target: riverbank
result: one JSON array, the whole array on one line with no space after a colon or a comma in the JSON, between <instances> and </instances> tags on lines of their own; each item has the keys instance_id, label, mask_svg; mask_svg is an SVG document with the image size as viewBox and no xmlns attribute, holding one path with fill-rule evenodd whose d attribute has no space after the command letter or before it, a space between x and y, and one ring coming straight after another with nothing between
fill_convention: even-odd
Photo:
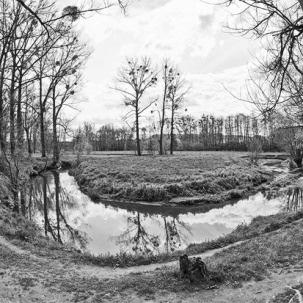
<instances>
[{"instance_id":1,"label":"riverbank","mask_svg":"<svg viewBox=\"0 0 303 303\"><path fill-rule=\"evenodd\" d=\"M139 158L134 156L114 156L86 159L78 166L70 172L75 178L82 191L95 201L133 203L148 203L156 205L185 206L192 206L223 203L245 197L254 192L260 186L272 180L273 174L268 170L250 165L249 160L244 158L248 153L218 152L213 153L203 152L180 153L172 157L168 156L144 156Z\"/></svg>"},{"instance_id":2,"label":"riverbank","mask_svg":"<svg viewBox=\"0 0 303 303\"><path fill-rule=\"evenodd\" d=\"M158 251L142 254L125 252L99 255L98 254L82 253L71 246L63 246L54 241L50 241L49 237L52 238L53 233L49 233L48 237L43 237L42 232L34 223L8 209L4 208L0 219L2 230L0 229L1 234L28 250L41 256L68 258L76 263L91 264L101 266L122 267L128 267L138 265L145 265L158 263L162 263L178 259L179 256L185 253L190 255L203 253L209 250L222 248L237 242L253 238L266 233L274 231L290 223L301 219L303 215L301 211L296 212L284 213L264 217L262 216L257 217L249 224L241 224L236 229L224 236L219 237L214 240L192 245L183 250L177 249L162 253ZM273 195L273 190L285 194L285 188L289 188L290 183L296 184L296 180L300 180L301 173L297 172L296 174L292 173L281 174L272 182L267 186L267 192ZM72 237L78 237L80 233L76 233ZM85 199L85 195L78 197L81 199ZM65 216L58 208L60 215ZM43 208L43 204L38 204L40 208ZM51 200L47 200L50 207ZM251 204L255 200L248 200ZM63 222L67 223L63 216ZM45 195L44 200L49 198ZM43 188L47 187L46 182ZM67 203L73 200L66 200ZM64 194L63 186L61 190ZM71 184L67 185L70 189ZM42 215L45 219L46 214ZM41 177L44 181L47 179ZM75 187L72 192L75 193ZM38 183L38 187L42 185ZM60 188L55 189L60 191Z\"/></svg>"},{"instance_id":3,"label":"riverbank","mask_svg":"<svg viewBox=\"0 0 303 303\"><path fill-rule=\"evenodd\" d=\"M174 260L178 260L179 256L183 254L194 255L201 254L208 251L225 247L235 243L251 239L280 229L303 218L303 211L292 213L282 213L275 215L265 217L261 216L256 218L248 225L244 224L239 225L235 230L228 234L212 241L189 245L185 250L177 250L171 253L163 253L143 255L123 252L116 254L94 255L87 253L83 253L71 246L66 245L62 245L55 241L42 236L42 231L31 221L27 220L12 213L8 210L2 210L0 213L0 224L1 222L0 234L17 245L37 255L42 257L67 259L71 262L90 265L103 266L107 266L115 268L121 268L169 262ZM5 218L11 218L9 221Z\"/></svg>"},{"instance_id":4,"label":"riverbank","mask_svg":"<svg viewBox=\"0 0 303 303\"><path fill-rule=\"evenodd\" d=\"M0 287L0 297L6 302L19 302L20 297L26 302L31 302L35 299L45 302L142 302L146 300L173 302L180 300L184 302L225 302L224 299L238 298L237 302L263 302L270 298L269 294L278 294L282 289L302 276L303 270L302 256L303 248L303 240L301 231L303 227L303 220L289 214L287 218L280 215L270 217L270 223L282 222L279 227L273 224L277 229L270 231L267 227L273 225L268 222L266 217L257 219L251 224L247 226L246 231L250 234L257 233L254 238L235 246L222 251L208 258L203 258L211 272L210 281L192 284L185 280L180 279L177 265L161 265L150 267L144 267L144 270L132 271L125 269L118 270L87 265L73 258L73 253L62 246L59 254L59 245L49 242L47 249L44 245L39 248L39 240L29 237L21 239L11 235L9 243L0 241ZM257 298L265 299L258 301L253 301ZM285 293L286 298L292 293ZM279 303L289 301L274 301ZM267 289L270 284L271 290Z\"/></svg>"}]
</instances>

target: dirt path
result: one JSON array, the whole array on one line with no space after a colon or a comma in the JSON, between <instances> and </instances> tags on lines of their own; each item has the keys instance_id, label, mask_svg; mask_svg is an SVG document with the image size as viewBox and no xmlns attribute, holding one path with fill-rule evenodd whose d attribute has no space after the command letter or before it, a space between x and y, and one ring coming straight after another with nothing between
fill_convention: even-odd
<instances>
[{"instance_id":1,"label":"dirt path","mask_svg":"<svg viewBox=\"0 0 303 303\"><path fill-rule=\"evenodd\" d=\"M167 267L178 267L178 261L170 261L172 262L160 263L156 263L147 265L135 266L126 268L122 268L102 267L91 265L85 265L81 264L75 265L71 264L70 268L79 272L80 273L91 276L94 276L98 278L115 278L129 274L132 274L148 272ZM4 237L0 236L0 246L5 246L13 252L19 255L23 255L34 260L45 262L49 262L49 260L45 258L40 257L33 254L29 251L22 249L6 240ZM204 259L229 248L242 244L245 241L239 241L239 242L229 245L223 248L218 249L210 250L204 253L200 254L193 255L193 257L200 257ZM55 262L57 267L63 265L58 262Z\"/></svg>"},{"instance_id":2,"label":"dirt path","mask_svg":"<svg viewBox=\"0 0 303 303\"><path fill-rule=\"evenodd\" d=\"M88 275L94 276L100 278L114 278L125 275L130 274L136 274L153 271L165 268L178 267L179 261L170 261L172 262L161 263L157 263L146 265L127 267L129 268L116 268L116 269L109 267L99 267L91 265L76 265L75 268L79 271ZM244 241L239 241L239 242L229 245L223 248L211 250L201 254L192 255L191 257L200 257L203 259L210 257L218 253L230 248L244 243Z\"/></svg>"}]
</instances>

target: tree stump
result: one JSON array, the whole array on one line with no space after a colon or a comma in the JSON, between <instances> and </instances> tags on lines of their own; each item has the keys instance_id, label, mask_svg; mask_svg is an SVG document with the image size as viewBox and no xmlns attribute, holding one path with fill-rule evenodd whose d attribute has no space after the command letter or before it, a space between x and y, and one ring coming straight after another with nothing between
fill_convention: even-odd
<instances>
[{"instance_id":1,"label":"tree stump","mask_svg":"<svg viewBox=\"0 0 303 303\"><path fill-rule=\"evenodd\" d=\"M192 282L196 281L207 280L209 276L209 274L206 265L202 260L200 257L195 258L195 257L190 259L186 254L181 256L180 256L179 260L180 268L180 275L182 279L187 278Z\"/></svg>"}]
</instances>

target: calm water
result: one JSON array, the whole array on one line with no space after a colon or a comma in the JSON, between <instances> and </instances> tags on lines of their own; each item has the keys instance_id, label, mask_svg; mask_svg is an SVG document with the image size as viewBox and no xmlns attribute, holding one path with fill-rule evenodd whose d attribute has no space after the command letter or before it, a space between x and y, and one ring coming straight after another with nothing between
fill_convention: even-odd
<instances>
[{"instance_id":1,"label":"calm water","mask_svg":"<svg viewBox=\"0 0 303 303\"><path fill-rule=\"evenodd\" d=\"M282 198L276 198L269 200L261 193L254 195L235 204L213 209L203 213L190 213L173 216L159 210L153 212L141 206L140 211L124 209L117 207L107 206L101 203L97 204L91 201L89 197L81 192L73 177L69 176L67 172L50 172L41 177L34 178L30 189L29 216L42 227L46 235L60 242L68 243L97 255L101 253L116 253L120 251L125 251L144 254L152 252L170 252L180 248L184 248L191 243L211 240L230 232L238 225L242 223L248 223L256 216L274 214L280 212L282 205Z\"/></svg>"}]
</instances>

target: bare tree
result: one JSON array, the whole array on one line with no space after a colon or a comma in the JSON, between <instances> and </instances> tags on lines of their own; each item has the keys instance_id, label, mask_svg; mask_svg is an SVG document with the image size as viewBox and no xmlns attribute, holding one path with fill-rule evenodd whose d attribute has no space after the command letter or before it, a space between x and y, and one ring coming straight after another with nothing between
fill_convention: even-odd
<instances>
[{"instance_id":1,"label":"bare tree","mask_svg":"<svg viewBox=\"0 0 303 303\"><path fill-rule=\"evenodd\" d=\"M252 35L257 38L267 42L265 45L266 55L258 60L259 64L257 75L253 75L249 82L250 86L248 93L248 100L256 105L261 112L267 116L275 110L287 105L301 108L303 103L301 98L302 92L303 67L302 60L302 41L303 28L302 17L303 9L302 5L303 1L299 0L287 1L247 0L229 0L224 2L239 8L239 14L241 17L242 25L232 28L237 32L248 35Z\"/></svg>"},{"instance_id":2,"label":"bare tree","mask_svg":"<svg viewBox=\"0 0 303 303\"><path fill-rule=\"evenodd\" d=\"M125 106L133 108L126 114L125 119L134 118L135 122L137 153L138 156L141 156L140 135L140 123L139 123L141 115L153 104L155 103L156 99L154 99L146 103L143 102L143 98L148 90L152 87L155 86L158 80L157 77L157 72L153 69L150 58L143 58L140 60L136 58L132 58L127 60L127 64L123 67L121 69L118 74L117 81L118 85L114 88L123 94Z\"/></svg>"},{"instance_id":3,"label":"bare tree","mask_svg":"<svg viewBox=\"0 0 303 303\"><path fill-rule=\"evenodd\" d=\"M160 155L164 155L164 144L163 139L164 133L164 129L166 118L167 103L169 86L171 79L170 80L171 73L169 72L170 68L168 60L166 59L163 64L162 69L163 77L162 75L163 81L163 95L161 107L160 126L159 148L159 150Z\"/></svg>"},{"instance_id":4,"label":"bare tree","mask_svg":"<svg viewBox=\"0 0 303 303\"><path fill-rule=\"evenodd\" d=\"M168 90L167 97L170 103L171 116L170 121L170 154L173 155L174 149L175 133L174 133L176 121L176 116L178 112L181 108L184 102L186 94L188 93L189 89L177 68L170 67L168 71Z\"/></svg>"}]
</instances>

